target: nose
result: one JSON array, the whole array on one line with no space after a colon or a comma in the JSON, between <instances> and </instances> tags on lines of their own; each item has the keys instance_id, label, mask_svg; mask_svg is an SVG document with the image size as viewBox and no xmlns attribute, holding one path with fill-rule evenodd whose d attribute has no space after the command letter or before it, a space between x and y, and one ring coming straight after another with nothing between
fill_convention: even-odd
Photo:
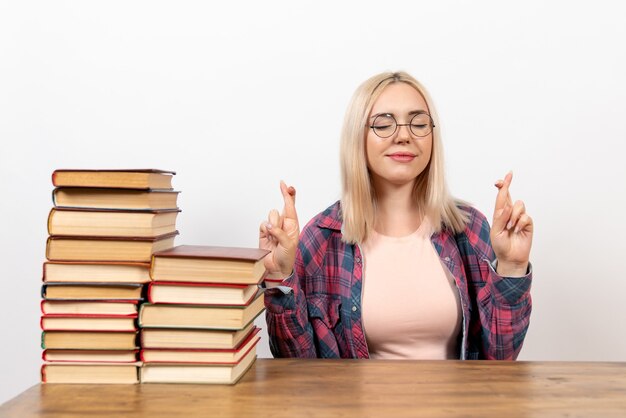
<instances>
[{"instance_id":1,"label":"nose","mask_svg":"<svg viewBox=\"0 0 626 418\"><path fill-rule=\"evenodd\" d=\"M408 124L398 124L397 128L398 130L395 136L394 142L399 143L406 143L410 141L411 139L411 133Z\"/></svg>"}]
</instances>

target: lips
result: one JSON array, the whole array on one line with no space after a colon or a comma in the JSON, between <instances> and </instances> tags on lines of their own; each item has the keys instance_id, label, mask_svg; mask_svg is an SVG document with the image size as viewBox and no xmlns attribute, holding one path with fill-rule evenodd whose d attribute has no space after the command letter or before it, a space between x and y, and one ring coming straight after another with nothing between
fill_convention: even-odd
<instances>
[{"instance_id":1,"label":"lips","mask_svg":"<svg viewBox=\"0 0 626 418\"><path fill-rule=\"evenodd\" d=\"M399 162L411 162L416 156L417 155L411 153L397 152L399 153L388 154L387 156L393 160Z\"/></svg>"}]
</instances>

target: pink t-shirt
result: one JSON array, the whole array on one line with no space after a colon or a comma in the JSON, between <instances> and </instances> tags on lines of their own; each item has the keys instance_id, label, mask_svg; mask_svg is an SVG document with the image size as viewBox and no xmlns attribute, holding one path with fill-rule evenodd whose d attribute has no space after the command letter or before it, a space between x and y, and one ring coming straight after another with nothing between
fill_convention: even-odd
<instances>
[{"instance_id":1,"label":"pink t-shirt","mask_svg":"<svg viewBox=\"0 0 626 418\"><path fill-rule=\"evenodd\" d=\"M441 261L430 239L432 229L429 220L425 219L413 234L402 237L385 236L374 232L361 247L364 255L364 270L362 296L362 318L371 359L458 359L458 339L462 316L459 295L453 277Z\"/></svg>"}]
</instances>

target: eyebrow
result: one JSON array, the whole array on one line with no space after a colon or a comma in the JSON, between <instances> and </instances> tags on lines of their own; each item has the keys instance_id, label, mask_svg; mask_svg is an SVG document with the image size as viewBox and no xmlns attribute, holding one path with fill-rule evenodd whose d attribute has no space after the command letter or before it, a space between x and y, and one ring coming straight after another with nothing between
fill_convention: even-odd
<instances>
[{"instance_id":1,"label":"eyebrow","mask_svg":"<svg viewBox=\"0 0 626 418\"><path fill-rule=\"evenodd\" d=\"M373 119L379 116L384 115L390 115L394 117L395 119L395 114L390 112L381 112L371 116L370 119ZM408 112L408 115L411 116L418 114L425 114L429 113L425 110L415 110Z\"/></svg>"}]
</instances>

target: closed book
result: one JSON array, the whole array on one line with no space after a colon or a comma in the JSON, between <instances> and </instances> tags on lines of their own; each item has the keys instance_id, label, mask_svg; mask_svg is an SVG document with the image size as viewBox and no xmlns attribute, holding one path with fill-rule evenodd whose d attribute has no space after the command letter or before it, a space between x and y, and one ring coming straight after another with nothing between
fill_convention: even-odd
<instances>
[{"instance_id":1,"label":"closed book","mask_svg":"<svg viewBox=\"0 0 626 418\"><path fill-rule=\"evenodd\" d=\"M130 209L137 210L178 209L177 202L179 191L156 189L126 189L104 188L61 187L53 189L52 198L54 206L60 208L77 208Z\"/></svg>"},{"instance_id":2,"label":"closed book","mask_svg":"<svg viewBox=\"0 0 626 418\"><path fill-rule=\"evenodd\" d=\"M204 283L166 282L152 282L148 285L147 298L150 303L186 304L239 305L245 305L249 304L260 288L256 284L250 285L222 284Z\"/></svg>"},{"instance_id":3,"label":"closed book","mask_svg":"<svg viewBox=\"0 0 626 418\"><path fill-rule=\"evenodd\" d=\"M129 300L138 300L142 298L142 285L130 283L66 283L56 282L54 283L45 283L42 287L42 298L49 300L114 300L118 301Z\"/></svg>"},{"instance_id":4,"label":"closed book","mask_svg":"<svg viewBox=\"0 0 626 418\"><path fill-rule=\"evenodd\" d=\"M107 282L116 283L148 283L151 279L149 273L150 263L144 262L112 262L102 261L98 262L88 261L48 261L43 264L43 273L42 280L45 282L96 282L103 283Z\"/></svg>"},{"instance_id":5,"label":"closed book","mask_svg":"<svg viewBox=\"0 0 626 418\"><path fill-rule=\"evenodd\" d=\"M40 321L41 329L45 331L133 331L137 330L136 321L136 315L117 316L107 315L56 315L52 314L42 316Z\"/></svg>"},{"instance_id":6,"label":"closed book","mask_svg":"<svg viewBox=\"0 0 626 418\"><path fill-rule=\"evenodd\" d=\"M142 366L140 370L140 379L141 383L178 383L201 384L235 384L252 366L256 358L256 345L243 357L239 363L233 364L199 364L165 363L147 363Z\"/></svg>"},{"instance_id":7,"label":"closed book","mask_svg":"<svg viewBox=\"0 0 626 418\"><path fill-rule=\"evenodd\" d=\"M151 271L151 276L154 281L222 283L251 284L258 284L263 277L265 270L263 259L269 252L265 250L257 248L228 247L190 245L181 245L167 250L156 252L153 256Z\"/></svg>"},{"instance_id":8,"label":"closed book","mask_svg":"<svg viewBox=\"0 0 626 418\"><path fill-rule=\"evenodd\" d=\"M140 262L150 262L153 253L173 247L175 237L179 231L175 232L151 238L145 237L92 237L54 236L48 237L46 248L46 258L51 261L117 261Z\"/></svg>"},{"instance_id":9,"label":"closed book","mask_svg":"<svg viewBox=\"0 0 626 418\"><path fill-rule=\"evenodd\" d=\"M48 217L48 233L52 235L73 236L90 236L155 237L176 231L176 219L178 215L179 209L148 210L136 211L101 209L69 209L52 208Z\"/></svg>"},{"instance_id":10,"label":"closed book","mask_svg":"<svg viewBox=\"0 0 626 418\"><path fill-rule=\"evenodd\" d=\"M189 349L233 349L238 346L253 332L257 329L251 321L247 326L240 330L193 329L142 328L140 332L140 340L142 348L166 348Z\"/></svg>"},{"instance_id":11,"label":"closed book","mask_svg":"<svg viewBox=\"0 0 626 418\"><path fill-rule=\"evenodd\" d=\"M73 350L51 349L47 349L42 352L42 359L46 362L82 362L91 363L95 362L102 363L133 363L137 361L139 350Z\"/></svg>"},{"instance_id":12,"label":"closed book","mask_svg":"<svg viewBox=\"0 0 626 418\"><path fill-rule=\"evenodd\" d=\"M180 305L158 304L141 304L139 315L139 326L144 327L181 328L214 329L241 329L245 327L264 310L264 300L262 292L259 292L254 300L248 306L234 305L229 306L219 305Z\"/></svg>"},{"instance_id":13,"label":"closed book","mask_svg":"<svg viewBox=\"0 0 626 418\"><path fill-rule=\"evenodd\" d=\"M131 350L137 348L136 339L137 335L137 331L119 332L85 331L43 331L42 336L41 348L46 349L70 349L93 350Z\"/></svg>"},{"instance_id":14,"label":"closed book","mask_svg":"<svg viewBox=\"0 0 626 418\"><path fill-rule=\"evenodd\" d=\"M122 315L136 315L138 312L138 301L135 300L126 302L115 300L105 300L99 301L89 300L85 301L81 300L42 300L41 305L41 311L44 315L48 314L67 315Z\"/></svg>"},{"instance_id":15,"label":"closed book","mask_svg":"<svg viewBox=\"0 0 626 418\"><path fill-rule=\"evenodd\" d=\"M210 364L236 364L251 350L255 347L261 337L256 336L260 329L256 328L254 333L250 334L239 346L234 349L151 349L143 348L140 352L140 360L146 363L181 363Z\"/></svg>"},{"instance_id":16,"label":"closed book","mask_svg":"<svg viewBox=\"0 0 626 418\"><path fill-rule=\"evenodd\" d=\"M56 169L52 175L52 182L55 187L87 187L144 189L172 189L172 177L176 172L156 169L104 169L100 170L88 169Z\"/></svg>"},{"instance_id":17,"label":"closed book","mask_svg":"<svg viewBox=\"0 0 626 418\"><path fill-rule=\"evenodd\" d=\"M41 371L41 375L42 383L85 384L135 384L139 383L138 374L138 369L140 362L134 363L47 363L42 366Z\"/></svg>"}]
</instances>

